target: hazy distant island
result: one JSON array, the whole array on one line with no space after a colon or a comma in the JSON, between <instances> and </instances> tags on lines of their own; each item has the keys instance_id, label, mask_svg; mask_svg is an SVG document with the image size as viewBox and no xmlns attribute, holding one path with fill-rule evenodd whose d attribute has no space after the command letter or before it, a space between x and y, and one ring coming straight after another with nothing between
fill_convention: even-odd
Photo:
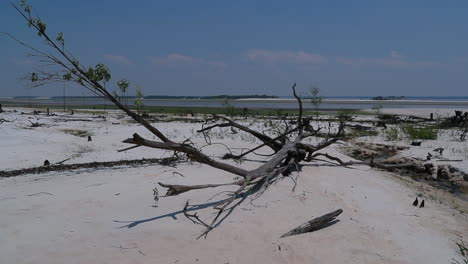
<instances>
[{"instance_id":1,"label":"hazy distant island","mask_svg":"<svg viewBox=\"0 0 468 264\"><path fill-rule=\"evenodd\" d=\"M406 98L405 96L375 96L377 97L372 97L372 100L402 100Z\"/></svg>"},{"instance_id":2,"label":"hazy distant island","mask_svg":"<svg viewBox=\"0 0 468 264\"><path fill-rule=\"evenodd\" d=\"M208 100L223 99L233 99L231 100L240 99L252 98L257 99L275 99L279 96L267 95L226 95L204 96L183 96L161 95L154 95L144 96L144 99L162 99L173 100L194 99ZM101 98L98 96L66 96L66 98L78 98L76 99L85 98ZM64 96L54 96L50 99L62 99ZM14 97L16 98L29 98L25 96L24 96ZM135 96L126 96L126 98L135 98ZM28 97L33 98L35 97Z\"/></svg>"}]
</instances>

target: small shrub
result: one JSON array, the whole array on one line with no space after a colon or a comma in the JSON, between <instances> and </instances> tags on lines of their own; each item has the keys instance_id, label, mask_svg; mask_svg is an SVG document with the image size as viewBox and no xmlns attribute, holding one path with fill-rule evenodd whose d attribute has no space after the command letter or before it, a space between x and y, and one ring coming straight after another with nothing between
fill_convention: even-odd
<instances>
[{"instance_id":1,"label":"small shrub","mask_svg":"<svg viewBox=\"0 0 468 264\"><path fill-rule=\"evenodd\" d=\"M353 119L352 114L348 112L344 111L340 111L342 112L338 112L337 117L340 121L349 122L347 121L352 121Z\"/></svg>"},{"instance_id":2,"label":"small shrub","mask_svg":"<svg viewBox=\"0 0 468 264\"><path fill-rule=\"evenodd\" d=\"M428 140L433 140L437 139L438 135L438 131L435 128L431 127L416 127L412 125L403 125L405 126L401 126L401 130L411 139L413 140L417 139Z\"/></svg>"},{"instance_id":3,"label":"small shrub","mask_svg":"<svg viewBox=\"0 0 468 264\"><path fill-rule=\"evenodd\" d=\"M318 111L319 107L322 102L322 98L320 95L320 88L316 87L318 86L314 86L310 88L311 99L311 103L314 105L315 111L317 115L319 114Z\"/></svg>"},{"instance_id":4,"label":"small shrub","mask_svg":"<svg viewBox=\"0 0 468 264\"><path fill-rule=\"evenodd\" d=\"M233 105L229 103L228 99L226 98L223 103L223 110L224 114L228 116L232 116L236 115L238 111L237 110Z\"/></svg>"},{"instance_id":5,"label":"small shrub","mask_svg":"<svg viewBox=\"0 0 468 264\"><path fill-rule=\"evenodd\" d=\"M384 137L386 141L396 141L400 139L401 139L400 132L398 128L396 127L391 127L385 130L384 131Z\"/></svg>"},{"instance_id":6,"label":"small shrub","mask_svg":"<svg viewBox=\"0 0 468 264\"><path fill-rule=\"evenodd\" d=\"M367 130L355 129L351 129L349 133L347 133L347 137L350 138L368 137L376 136L380 133L378 131L374 130Z\"/></svg>"},{"instance_id":7,"label":"small shrub","mask_svg":"<svg viewBox=\"0 0 468 264\"><path fill-rule=\"evenodd\" d=\"M382 105L378 104L377 105L373 105L372 107L372 111L373 109L376 115L381 115L381 110L383 107Z\"/></svg>"}]
</instances>

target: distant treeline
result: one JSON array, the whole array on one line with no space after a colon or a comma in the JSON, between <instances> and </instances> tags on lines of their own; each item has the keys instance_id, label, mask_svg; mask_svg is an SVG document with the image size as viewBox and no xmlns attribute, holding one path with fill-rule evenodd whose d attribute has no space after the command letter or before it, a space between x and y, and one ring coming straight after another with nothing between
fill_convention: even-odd
<instances>
[{"instance_id":1,"label":"distant treeline","mask_svg":"<svg viewBox=\"0 0 468 264\"><path fill-rule=\"evenodd\" d=\"M400 100L405 99L405 96L375 96L377 97L372 97L372 100Z\"/></svg>"},{"instance_id":2,"label":"distant treeline","mask_svg":"<svg viewBox=\"0 0 468 264\"><path fill-rule=\"evenodd\" d=\"M146 96L143 98L148 99L236 99L255 98L278 98L277 96L265 95L227 95L207 96L157 96L151 95L153 96Z\"/></svg>"},{"instance_id":3,"label":"distant treeline","mask_svg":"<svg viewBox=\"0 0 468 264\"><path fill-rule=\"evenodd\" d=\"M160 95L151 95L147 96L144 96L144 99L233 99L258 98L256 99L263 98L278 98L277 96L267 95L227 95L205 96L180 96ZM98 96L66 96L66 98L71 99L76 99L97 98L102 98ZM55 96L49 98L53 99L63 99L63 96ZM19 97L14 97L17 98L33 98L35 97L17 96ZM127 96L124 98L135 98L135 96Z\"/></svg>"}]
</instances>

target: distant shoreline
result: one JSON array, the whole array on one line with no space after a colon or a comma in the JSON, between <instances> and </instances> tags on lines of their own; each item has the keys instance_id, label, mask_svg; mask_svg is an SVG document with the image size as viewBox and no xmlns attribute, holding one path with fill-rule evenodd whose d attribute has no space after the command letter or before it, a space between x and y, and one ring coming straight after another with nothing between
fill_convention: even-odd
<instances>
[{"instance_id":1,"label":"distant shoreline","mask_svg":"<svg viewBox=\"0 0 468 264\"><path fill-rule=\"evenodd\" d=\"M225 107L246 108L269 109L287 108L292 109L297 107L297 101L293 98L253 98L231 99L226 100L218 99L148 99L144 98L143 103L147 106L182 107L210 107L221 108ZM411 99L385 100L358 99L350 98L331 99L323 98L317 108L338 109L342 108L365 109L380 107L413 107L417 108L422 107L431 107L468 108L468 99L464 100L433 100ZM6 105L10 104L45 105L63 105L63 98L0 98L0 102ZM65 97L65 104L84 105L110 105L110 103L101 98L87 97ZM303 98L303 104L305 108L315 109L315 107L308 98ZM132 105L133 99L129 97L127 103Z\"/></svg>"},{"instance_id":2,"label":"distant shoreline","mask_svg":"<svg viewBox=\"0 0 468 264\"><path fill-rule=\"evenodd\" d=\"M430 105L453 106L455 105L460 106L468 106L468 101L457 101L449 100L445 101L437 100L407 100L403 99L395 100L376 100L354 99L322 99L321 104L362 104L385 105ZM238 99L234 101L253 102L257 101L260 102L264 102L287 103L291 103L296 102L296 100L287 98L267 99L258 99L256 98L252 99L246 98L248 99Z\"/></svg>"}]
</instances>

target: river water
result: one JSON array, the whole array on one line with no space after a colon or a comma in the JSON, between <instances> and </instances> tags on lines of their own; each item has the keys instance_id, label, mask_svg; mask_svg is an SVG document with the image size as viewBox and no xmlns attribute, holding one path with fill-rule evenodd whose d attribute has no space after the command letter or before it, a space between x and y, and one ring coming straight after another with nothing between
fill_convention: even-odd
<instances>
[{"instance_id":1,"label":"river water","mask_svg":"<svg viewBox=\"0 0 468 264\"><path fill-rule=\"evenodd\" d=\"M373 100L368 97L330 97L328 98L323 98L321 103L317 106L321 109L360 109L383 108L468 108L468 97L405 97L404 100ZM297 102L292 98L280 98L276 99L241 99L237 100L203 99L144 99L143 104L147 106L186 107L221 107L232 106L238 108L265 109L293 109L297 108ZM64 99L59 97L47 98L21 98L18 97L14 98L0 98L0 102L7 104L8 103L20 104L25 106L54 104L55 105L111 105L111 103L101 98L91 97L69 97ZM310 99L303 99L304 108L313 110L316 106L311 103ZM132 104L133 99L129 98L127 104Z\"/></svg>"}]
</instances>

